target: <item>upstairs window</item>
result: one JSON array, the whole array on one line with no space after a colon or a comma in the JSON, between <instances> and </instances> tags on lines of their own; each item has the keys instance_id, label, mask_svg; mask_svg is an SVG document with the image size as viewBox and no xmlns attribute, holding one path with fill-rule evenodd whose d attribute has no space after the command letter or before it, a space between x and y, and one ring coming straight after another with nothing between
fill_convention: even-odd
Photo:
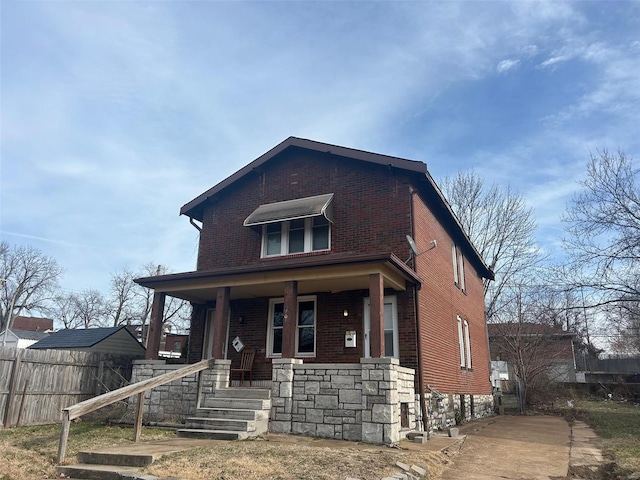
<instances>
[{"instance_id":1,"label":"upstairs window","mask_svg":"<svg viewBox=\"0 0 640 480\"><path fill-rule=\"evenodd\" d=\"M257 229L262 235L261 258L327 250L330 249L332 214L331 207L334 193L326 194L260 205L244 220L244 225Z\"/></svg>"},{"instance_id":2,"label":"upstairs window","mask_svg":"<svg viewBox=\"0 0 640 480\"><path fill-rule=\"evenodd\" d=\"M454 284L464 292L466 289L465 277L464 264L464 257L462 252L458 246L452 243L452 260L453 268Z\"/></svg>"},{"instance_id":3,"label":"upstairs window","mask_svg":"<svg viewBox=\"0 0 640 480\"><path fill-rule=\"evenodd\" d=\"M330 246L330 222L324 217L312 217L314 218L300 219L288 221L268 224L262 226L262 236L263 240L261 257L277 256L316 251L329 250Z\"/></svg>"}]
</instances>

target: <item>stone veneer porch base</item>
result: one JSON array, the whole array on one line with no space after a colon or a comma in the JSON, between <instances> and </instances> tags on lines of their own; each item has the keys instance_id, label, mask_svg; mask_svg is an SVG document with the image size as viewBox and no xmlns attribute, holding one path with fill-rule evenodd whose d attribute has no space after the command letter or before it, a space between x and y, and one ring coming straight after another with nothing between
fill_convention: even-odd
<instances>
[{"instance_id":1,"label":"stone veneer porch base","mask_svg":"<svg viewBox=\"0 0 640 480\"><path fill-rule=\"evenodd\" d=\"M286 433L380 444L396 443L400 441L402 431L415 428L415 407L414 370L400 366L397 359L363 359L357 364L305 364L299 359L274 359L272 367L272 404L270 430L277 433ZM404 427L402 420L404 414Z\"/></svg>"}]
</instances>

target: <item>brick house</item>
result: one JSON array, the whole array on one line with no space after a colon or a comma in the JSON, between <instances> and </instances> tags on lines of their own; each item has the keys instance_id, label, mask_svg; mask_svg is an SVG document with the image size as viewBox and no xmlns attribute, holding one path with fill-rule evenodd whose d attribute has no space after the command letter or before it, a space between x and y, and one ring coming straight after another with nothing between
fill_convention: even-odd
<instances>
[{"instance_id":1,"label":"brick house","mask_svg":"<svg viewBox=\"0 0 640 480\"><path fill-rule=\"evenodd\" d=\"M540 378L539 382L543 384L550 382L576 382L576 362L574 346L575 334L554 326L539 323L525 322L506 322L487 325L492 362L500 361L507 362L509 373L509 378L516 379L513 365L521 357L527 358L521 368L527 372L528 376Z\"/></svg>"},{"instance_id":2,"label":"brick house","mask_svg":"<svg viewBox=\"0 0 640 480\"><path fill-rule=\"evenodd\" d=\"M189 363L205 358L225 359L236 369L241 355L233 345L256 350L252 376L258 386L270 387L274 397L270 425L271 430L384 443L398 439L401 431L417 427L433 429L452 424L456 411L464 418L478 417L492 412L487 335L484 314L483 278L493 278L428 172L424 163L291 137L182 207L180 211L200 233L197 271L136 279L137 283L155 290L147 359L157 358L162 311L166 294L188 300L193 306L188 353ZM414 239L413 252L407 237Z\"/></svg>"}]
</instances>

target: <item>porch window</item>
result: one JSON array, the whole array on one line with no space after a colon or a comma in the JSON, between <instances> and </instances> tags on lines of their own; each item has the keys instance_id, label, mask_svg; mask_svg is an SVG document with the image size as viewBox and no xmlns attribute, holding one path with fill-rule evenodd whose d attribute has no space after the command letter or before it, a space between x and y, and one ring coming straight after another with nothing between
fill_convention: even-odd
<instances>
[{"instance_id":1,"label":"porch window","mask_svg":"<svg viewBox=\"0 0 640 480\"><path fill-rule=\"evenodd\" d=\"M303 357L311 357L315 356L316 330L316 296L302 296L298 298L296 329L296 356ZM284 313L284 298L276 298L269 301L269 324L267 336L267 346L268 356L277 358L282 356L282 352Z\"/></svg>"}]
</instances>

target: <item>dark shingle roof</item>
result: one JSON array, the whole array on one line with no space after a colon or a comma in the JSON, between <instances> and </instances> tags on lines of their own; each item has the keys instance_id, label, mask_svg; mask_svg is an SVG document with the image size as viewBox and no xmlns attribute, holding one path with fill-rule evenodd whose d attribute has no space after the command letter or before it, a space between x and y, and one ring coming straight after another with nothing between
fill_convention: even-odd
<instances>
[{"instance_id":1,"label":"dark shingle roof","mask_svg":"<svg viewBox=\"0 0 640 480\"><path fill-rule=\"evenodd\" d=\"M28 348L35 349L53 349L76 348L89 348L102 341L122 329L126 329L125 325L120 327L102 328L76 329L66 329L55 332Z\"/></svg>"}]
</instances>

